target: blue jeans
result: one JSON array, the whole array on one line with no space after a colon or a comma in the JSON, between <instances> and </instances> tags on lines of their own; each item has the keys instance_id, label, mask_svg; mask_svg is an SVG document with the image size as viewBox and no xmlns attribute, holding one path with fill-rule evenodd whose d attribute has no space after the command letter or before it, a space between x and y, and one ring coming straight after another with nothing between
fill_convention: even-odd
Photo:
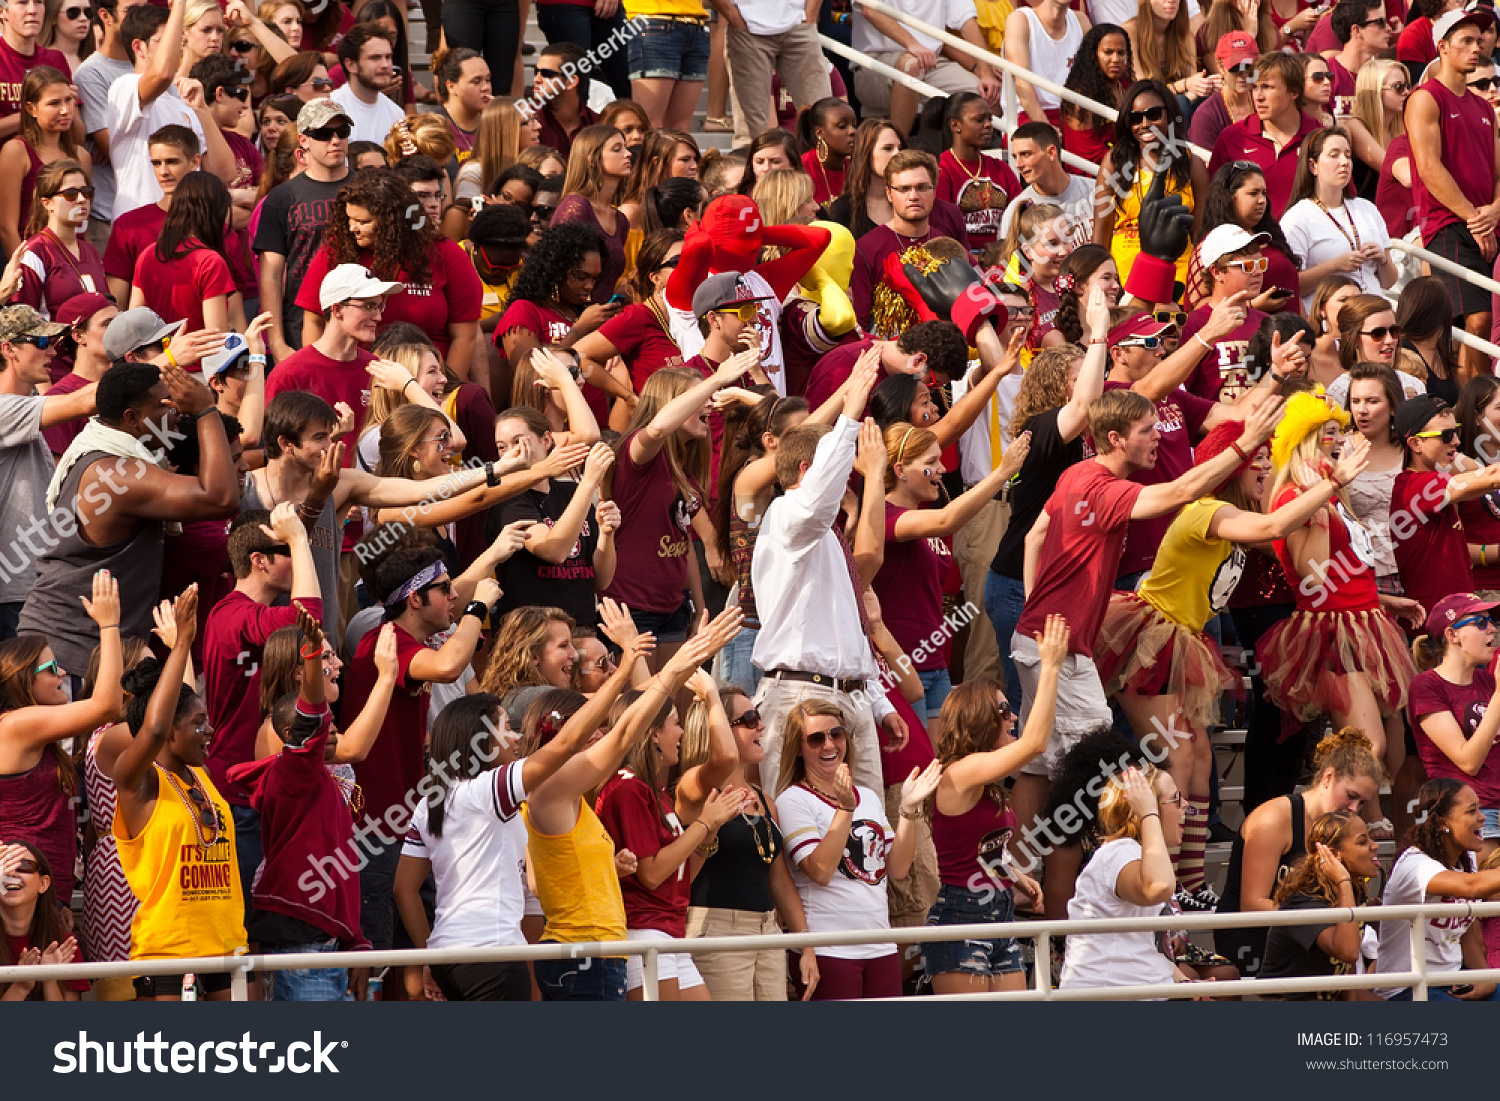
<instances>
[{"instance_id":1,"label":"blue jeans","mask_svg":"<svg viewBox=\"0 0 1500 1101\"><path fill-rule=\"evenodd\" d=\"M936 718L953 687L949 673L945 668L919 671L918 675L925 692L925 717L930 728L932 720Z\"/></svg>"},{"instance_id":2,"label":"blue jeans","mask_svg":"<svg viewBox=\"0 0 1500 1101\"><path fill-rule=\"evenodd\" d=\"M588 53L621 32L625 26L624 9L619 7L610 18L598 18L591 7L565 3L537 5L535 9L537 21L549 44L572 42ZM598 63L589 76L596 75L611 87L617 98L629 98L631 92L625 51L612 48L608 57L600 60L598 53L593 56Z\"/></svg>"},{"instance_id":3,"label":"blue jeans","mask_svg":"<svg viewBox=\"0 0 1500 1101\"><path fill-rule=\"evenodd\" d=\"M987 574L983 595L984 609L994 629L999 650L1001 666L1006 684L1006 695L1012 714L1019 715L1022 703L1021 685L1016 668L1011 656L1011 640L1024 608L1024 582L1001 575L992 570Z\"/></svg>"},{"instance_id":4,"label":"blue jeans","mask_svg":"<svg viewBox=\"0 0 1500 1101\"><path fill-rule=\"evenodd\" d=\"M533 970L544 1001L626 1001L626 960L622 958L593 958L584 957L574 960L533 960Z\"/></svg>"},{"instance_id":5,"label":"blue jeans","mask_svg":"<svg viewBox=\"0 0 1500 1101\"><path fill-rule=\"evenodd\" d=\"M232 804L230 808L235 830L235 848L245 909L245 919L248 924L253 909L252 900L252 883L264 856L260 813L252 808Z\"/></svg>"},{"instance_id":6,"label":"blue jeans","mask_svg":"<svg viewBox=\"0 0 1500 1101\"><path fill-rule=\"evenodd\" d=\"M753 649L758 633L757 629L745 627L727 644L722 652L722 680L725 686L739 688L749 699L753 697L763 674L752 662Z\"/></svg>"},{"instance_id":7,"label":"blue jeans","mask_svg":"<svg viewBox=\"0 0 1500 1101\"><path fill-rule=\"evenodd\" d=\"M707 23L685 22L662 18L643 17L634 21L635 25L645 24L644 29L630 38L628 44L629 77L632 81L644 79L662 79L690 82L707 80L710 49L710 37Z\"/></svg>"},{"instance_id":8,"label":"blue jeans","mask_svg":"<svg viewBox=\"0 0 1500 1101\"><path fill-rule=\"evenodd\" d=\"M273 972L273 1001L310 1002L350 1001L346 968L286 970ZM339 951L337 938L326 941L263 948L265 954L325 953Z\"/></svg>"}]
</instances>

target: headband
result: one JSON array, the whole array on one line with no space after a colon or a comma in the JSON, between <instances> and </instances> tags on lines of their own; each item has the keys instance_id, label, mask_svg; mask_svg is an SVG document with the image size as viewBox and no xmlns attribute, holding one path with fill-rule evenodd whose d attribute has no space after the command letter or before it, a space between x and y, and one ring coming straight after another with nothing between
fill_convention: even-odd
<instances>
[{"instance_id":1,"label":"headband","mask_svg":"<svg viewBox=\"0 0 1500 1101\"><path fill-rule=\"evenodd\" d=\"M907 432L905 433L899 446L895 462L899 463L904 462L904 450L910 436L915 430L915 425L908 428Z\"/></svg>"},{"instance_id":2,"label":"headband","mask_svg":"<svg viewBox=\"0 0 1500 1101\"><path fill-rule=\"evenodd\" d=\"M421 570L397 588L385 602L384 607L388 613L399 609L405 602L409 596L431 585L441 576L448 571L442 559Z\"/></svg>"}]
</instances>

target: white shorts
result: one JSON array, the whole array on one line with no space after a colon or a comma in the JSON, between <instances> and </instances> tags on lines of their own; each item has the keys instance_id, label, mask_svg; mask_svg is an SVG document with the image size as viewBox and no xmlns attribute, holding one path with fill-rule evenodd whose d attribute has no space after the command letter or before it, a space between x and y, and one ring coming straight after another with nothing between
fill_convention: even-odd
<instances>
[{"instance_id":1,"label":"white shorts","mask_svg":"<svg viewBox=\"0 0 1500 1101\"><path fill-rule=\"evenodd\" d=\"M692 955L687 953L662 953L657 956L658 981L676 980L679 991L704 985L704 980L695 966ZM644 985L643 957L634 955L627 958L627 991L639 989ZM627 929L626 936L627 941L668 941L674 939L664 932L652 929Z\"/></svg>"},{"instance_id":2,"label":"white shorts","mask_svg":"<svg viewBox=\"0 0 1500 1101\"><path fill-rule=\"evenodd\" d=\"M1113 718L1096 666L1091 659L1078 654L1069 654L1060 670L1054 724L1046 751L1023 767L1021 773L1053 777L1067 752L1086 735L1099 727L1112 725ZM1040 671L1040 653L1035 640L1018 631L1011 636L1012 656L1022 688L1023 702L1018 724L1023 729L1036 693Z\"/></svg>"}]
</instances>

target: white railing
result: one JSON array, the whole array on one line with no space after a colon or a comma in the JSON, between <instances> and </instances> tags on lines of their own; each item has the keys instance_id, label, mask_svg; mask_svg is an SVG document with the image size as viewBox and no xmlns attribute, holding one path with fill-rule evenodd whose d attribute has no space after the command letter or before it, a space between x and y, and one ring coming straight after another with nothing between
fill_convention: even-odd
<instances>
[{"instance_id":1,"label":"white railing","mask_svg":"<svg viewBox=\"0 0 1500 1101\"><path fill-rule=\"evenodd\" d=\"M892 80L916 91L923 96L934 97L943 97L947 94L940 89L894 67L879 61L828 36L820 34L819 38L823 49L841 56L853 62L862 68L882 74Z\"/></svg>"},{"instance_id":2,"label":"white railing","mask_svg":"<svg viewBox=\"0 0 1500 1101\"><path fill-rule=\"evenodd\" d=\"M1222 997L1340 990L1411 987L1415 1001L1428 1001L1429 987L1478 982L1500 982L1500 969L1429 972L1426 963L1426 921L1438 917L1500 917L1500 902L1489 902L1169 916L1165 917L915 927L884 930L574 944L549 943L500 948L285 954L0 968L0 983L156 975L231 973L233 1000L245 1000L250 972L336 968L381 968L441 964L641 956L644 969L644 1000L658 1000L658 960L663 953L704 954L790 950L812 947L1008 938L1032 940L1036 962L1033 986L1027 990L945 997L939 1000L1093 1001ZM1050 982L1051 938L1068 935L1171 931L1204 932L1220 928L1326 924L1330 921L1408 921L1413 965L1409 971L1319 978L1237 980L1219 983L1175 983L1144 986L1055 989Z\"/></svg>"}]
</instances>

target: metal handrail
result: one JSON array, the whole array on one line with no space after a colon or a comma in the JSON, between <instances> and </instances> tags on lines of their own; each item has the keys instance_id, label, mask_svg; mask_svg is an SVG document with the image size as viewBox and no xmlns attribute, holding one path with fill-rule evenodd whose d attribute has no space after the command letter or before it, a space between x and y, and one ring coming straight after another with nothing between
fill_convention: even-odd
<instances>
[{"instance_id":1,"label":"metal handrail","mask_svg":"<svg viewBox=\"0 0 1500 1101\"><path fill-rule=\"evenodd\" d=\"M966 995L962 998L1064 1001L1189 998L1250 993L1281 993L1411 986L1415 1000L1427 1000L1427 988L1476 981L1500 981L1500 969L1429 973L1425 965L1425 920L1446 917L1500 917L1500 901L1126 918L996 923L835 932L569 944L547 943L505 947L250 955L74 964L0 967L0 983L231 972L233 999L245 1000L249 972L353 967L374 968L441 964L641 956L645 972L645 999L657 1000L657 961L662 953L710 954L893 943L898 945L974 939L1027 938L1036 942L1036 986L1031 990L992 995ZM1058 990L1050 985L1050 938L1069 935L1171 931L1204 932L1216 929L1326 924L1330 921L1407 921L1412 923L1413 970L1331 978L1244 980L1206 985L1176 984Z\"/></svg>"},{"instance_id":2,"label":"metal handrail","mask_svg":"<svg viewBox=\"0 0 1500 1101\"><path fill-rule=\"evenodd\" d=\"M856 63L861 67L881 74L928 97L943 97L947 94L938 88L885 63L879 61L829 36L820 34L819 38L823 49L832 52Z\"/></svg>"}]
</instances>

